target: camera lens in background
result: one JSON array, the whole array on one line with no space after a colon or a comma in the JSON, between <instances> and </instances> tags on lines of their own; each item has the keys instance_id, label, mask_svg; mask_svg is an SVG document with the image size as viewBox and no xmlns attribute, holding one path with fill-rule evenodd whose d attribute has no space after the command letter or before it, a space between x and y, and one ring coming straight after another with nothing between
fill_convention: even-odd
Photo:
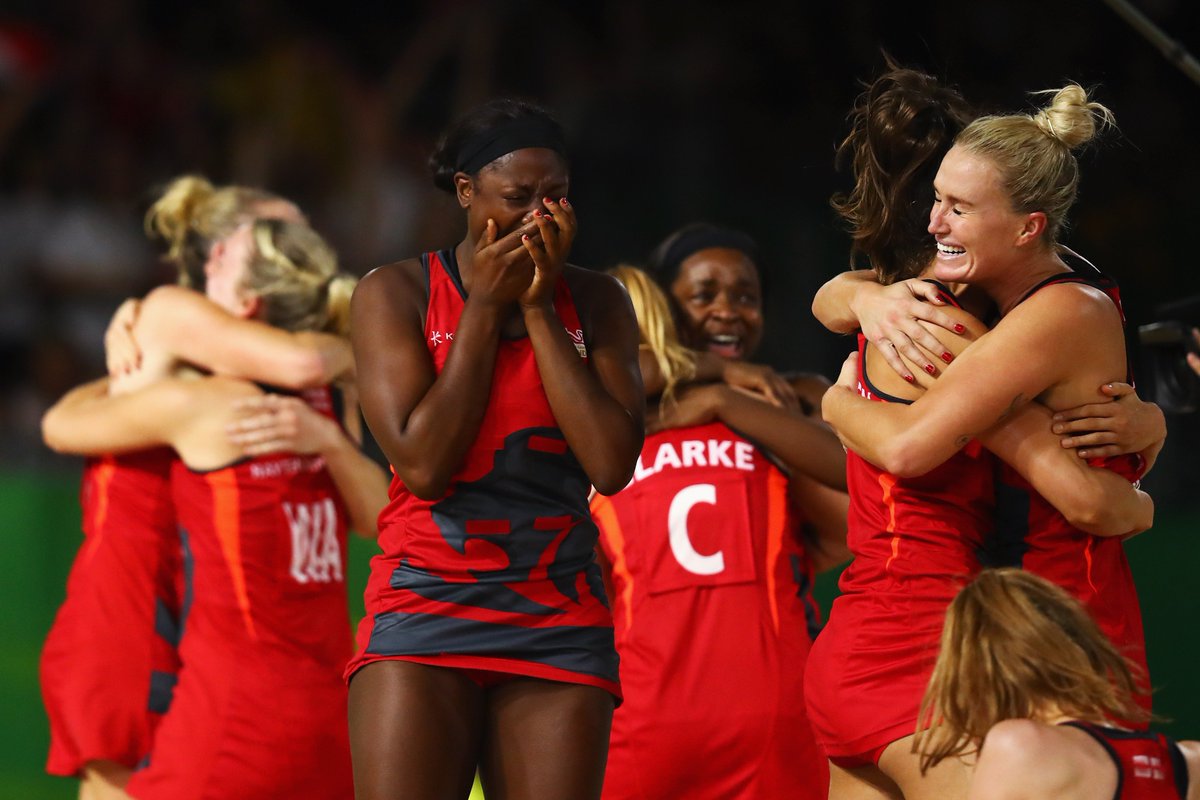
<instances>
[{"instance_id":1,"label":"camera lens in background","mask_svg":"<svg viewBox=\"0 0 1200 800\"><path fill-rule=\"evenodd\" d=\"M1186 353L1198 350L1191 333L1192 325L1178 321L1164 321L1141 326L1138 330L1144 377L1148 379L1149 391L1146 396L1170 413L1190 413L1200 408L1200 378L1186 361Z\"/></svg>"}]
</instances>

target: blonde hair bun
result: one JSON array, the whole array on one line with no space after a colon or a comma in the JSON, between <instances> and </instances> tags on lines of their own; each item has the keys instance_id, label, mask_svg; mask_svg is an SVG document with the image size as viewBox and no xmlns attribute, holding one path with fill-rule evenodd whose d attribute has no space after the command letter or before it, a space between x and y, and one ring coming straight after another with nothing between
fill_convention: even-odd
<instances>
[{"instance_id":1,"label":"blonde hair bun","mask_svg":"<svg viewBox=\"0 0 1200 800\"><path fill-rule=\"evenodd\" d=\"M1072 83L1058 90L1046 90L1034 93L1040 95L1053 95L1050 104L1032 116L1032 120L1040 129L1072 150L1090 141L1104 128L1115 125L1114 115L1108 108L1099 103L1089 101L1087 91L1080 85Z\"/></svg>"}]
</instances>

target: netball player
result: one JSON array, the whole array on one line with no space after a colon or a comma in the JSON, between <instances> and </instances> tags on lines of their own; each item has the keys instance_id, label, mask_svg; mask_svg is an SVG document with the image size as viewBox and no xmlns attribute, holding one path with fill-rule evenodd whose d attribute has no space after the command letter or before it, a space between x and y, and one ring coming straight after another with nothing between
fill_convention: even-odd
<instances>
[{"instance_id":1,"label":"netball player","mask_svg":"<svg viewBox=\"0 0 1200 800\"><path fill-rule=\"evenodd\" d=\"M810 659L805 692L817 737L832 760L831 797L923 797L965 790L966 774L951 764L922 776L911 753L911 733L916 729L917 707L934 658L944 609L963 582L980 569L979 554L994 529L993 463L983 444L1011 463L1070 516L1096 533L1120 534L1148 526L1153 504L1120 477L1091 468L1060 446L1050 431L1050 411L1028 406L981 442L971 441L949 462L917 478L880 468L853 451L847 456L851 499L849 544L856 557L841 579L842 591ZM856 192L843 208L881 275L899 277L921 265L922 250L912 209L922 188L954 132L965 124L966 110L960 98L919 73L894 69L877 80L860 99L853 115L854 127L844 147L855 154ZM860 337L860 359L848 362L840 383L853 385L869 408L903 406L932 384L932 364L910 364L904 377L890 369L879 370L878 350ZM976 318L960 308L957 298L944 285L937 287L948 329L961 329L963 336L939 332L943 365L984 330Z\"/></svg>"},{"instance_id":2,"label":"netball player","mask_svg":"<svg viewBox=\"0 0 1200 800\"><path fill-rule=\"evenodd\" d=\"M799 517L788 495L789 473L764 447L736 429L736 421L756 413L751 404L770 416L786 413L736 391L737 403L695 401L695 392L709 388L678 386L694 376L694 354L679 343L666 295L644 272L625 266L614 271L630 292L641 327L644 351L653 354L665 385L655 432L648 433L631 485L611 497L596 495L592 504L613 589L613 608L625 703L615 713L604 791L604 798L651 798L667 796L772 797L824 797L828 782L827 769L805 718L802 692L803 668L816 618L810 595L811 568ZM730 702L731 676L736 676L736 702ZM845 531L843 504L840 535Z\"/></svg>"},{"instance_id":3,"label":"netball player","mask_svg":"<svg viewBox=\"0 0 1200 800\"><path fill-rule=\"evenodd\" d=\"M1040 799L1097 800L1144 798L1191 800L1200 797L1200 741L1175 742L1161 734L1115 727L1114 719L1145 719L1146 713L1136 701L1135 667L1120 655L1079 602L1058 587L1030 573L1012 568L984 571L961 591L947 609L940 650L923 706L922 717L933 724L919 741L923 764L932 767L949 758L975 764L968 797L972 800Z\"/></svg>"},{"instance_id":4,"label":"netball player","mask_svg":"<svg viewBox=\"0 0 1200 800\"><path fill-rule=\"evenodd\" d=\"M183 572L168 479L173 453L166 447L141 452L95 457L85 465L81 493L85 540L72 567L65 598L41 652L40 680L52 739L46 768L51 774L80 776L86 784L118 782L147 755L154 731L169 703L179 667L177 651ZM143 323L157 317L168 341L182 331L180 353L200 365L295 386L329 379L351 362L345 340L325 334L286 334L260 323L236 319L194 292L171 289L181 296L181 307L153 309ZM165 240L169 260L179 268L181 280L198 286L214 242L257 214L299 217L293 205L269 193L243 187L216 187L191 175L172 182L147 215L147 225ZM114 325L106 341L133 356L124 362L109 346L110 362L126 381L133 381L138 349L125 325ZM175 326L193 309L211 312L181 329ZM277 431L280 447L292 442L293 431ZM138 336L152 342L156 335L144 325ZM272 354L266 361L257 358L260 345ZM138 379L145 381L152 369L138 371ZM165 372L166 358L153 361Z\"/></svg>"},{"instance_id":5,"label":"netball player","mask_svg":"<svg viewBox=\"0 0 1200 800\"><path fill-rule=\"evenodd\" d=\"M597 533L586 506L589 488L614 493L629 481L643 438L643 390L637 367L637 326L627 297L615 279L565 264L576 227L575 209L567 199L569 174L561 129L544 110L518 101L499 100L480 106L448 130L431 159L436 185L452 194L466 214L466 236L454 247L377 269L364 278L353 299L354 343L365 417L395 471L388 505L380 519L382 554L373 560L357 654L347 670L357 797L465 798L477 765L485 791L512 798L599 797L613 705L620 696L611 620L594 555Z\"/></svg>"},{"instance_id":6,"label":"netball player","mask_svg":"<svg viewBox=\"0 0 1200 800\"><path fill-rule=\"evenodd\" d=\"M291 453L244 458L241 446L227 438L227 427L238 428L237 402L262 396L262 388L241 379L181 373L125 394L109 394L105 380L73 391L48 412L42 425L46 441L58 450L85 454L128 451L166 444L180 454L171 475L172 496L191 575L180 655L184 663L171 706L156 734L147 764L133 773L124 789L138 799L241 796L346 797L352 792L341 671L350 652L344 579L346 521L369 531L384 498L368 491L374 467L342 436L317 439L317 457ZM209 298L234 316L257 319L291 330L335 329L347 319L348 279L337 278L334 255L307 226L261 220L239 228L208 264L206 289ZM330 390L305 391L304 401L326 417L335 414Z\"/></svg>"}]
</instances>

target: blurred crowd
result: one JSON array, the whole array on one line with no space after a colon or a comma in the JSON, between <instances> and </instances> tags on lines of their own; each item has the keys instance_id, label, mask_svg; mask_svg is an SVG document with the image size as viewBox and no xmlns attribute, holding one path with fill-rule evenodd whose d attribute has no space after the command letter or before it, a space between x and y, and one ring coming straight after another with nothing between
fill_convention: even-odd
<instances>
[{"instance_id":1,"label":"blurred crowd","mask_svg":"<svg viewBox=\"0 0 1200 800\"><path fill-rule=\"evenodd\" d=\"M0 16L0 461L0 470L61 466L40 443L39 416L66 388L103 371L103 332L118 302L171 278L140 225L146 204L170 178L185 173L268 188L296 200L339 253L343 268L355 273L455 240L458 216L452 200L431 187L424 164L435 134L458 112L500 92L531 97L555 111L571 136L575 203L582 220L573 260L593 268L641 258L664 233L691 219L707 219L745 229L762 242L770 274L766 359L782 367L832 371L846 348L807 319L814 288L846 264L847 241L826 205L847 178L834 170L833 153L858 84L882 67L881 50L948 77L984 107L1015 107L1026 90L1072 78L1104 84L1101 100L1115 109L1124 134L1086 170L1074 244L1125 282L1131 305L1149 316L1156 302L1200 290L1195 274L1179 275L1183 244L1161 232L1180 222L1200 161L1180 144L1193 138L1200 93L1097 2L1083 14L1038 3L931 4L919 11L866 0L814 5L754 0L737 4L440 2L336 7L277 1L169 4L116 0L45 4L16 0ZM1155 11L1180 34L1191 12L1174 0L1155 0Z\"/></svg>"}]
</instances>

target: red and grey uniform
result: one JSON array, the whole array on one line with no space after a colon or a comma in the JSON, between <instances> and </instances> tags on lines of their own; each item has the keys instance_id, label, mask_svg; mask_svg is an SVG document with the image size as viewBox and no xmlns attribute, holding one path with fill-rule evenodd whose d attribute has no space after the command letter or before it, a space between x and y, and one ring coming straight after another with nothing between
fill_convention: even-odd
<instances>
[{"instance_id":1,"label":"red and grey uniform","mask_svg":"<svg viewBox=\"0 0 1200 800\"><path fill-rule=\"evenodd\" d=\"M320 799L352 796L345 686L340 674L352 650L345 584L346 510L321 457L287 454L258 457L211 471L195 471L177 461L170 477L181 534L194 561L193 594L180 646L183 663L172 706L158 730L148 766L134 773L126 789L132 797L170 799L287 797ZM329 390L304 391L304 398L316 409L333 417Z\"/></svg>"},{"instance_id":2,"label":"red and grey uniform","mask_svg":"<svg viewBox=\"0 0 1200 800\"><path fill-rule=\"evenodd\" d=\"M392 659L593 685L620 696L611 618L594 552L598 533L588 511L589 480L564 438L544 391L529 337L499 341L488 406L478 433L444 495L435 501L420 500L395 476L389 490L390 501L379 518L381 554L374 558L365 594L366 615L358 630L359 652L346 669L347 678L367 663ZM425 340L437 372L445 366L466 298L452 250L422 255L430 292L425 322ZM575 343L581 357L587 358L584 336L568 287L560 280L554 297L555 312Z\"/></svg>"},{"instance_id":3,"label":"red and grey uniform","mask_svg":"<svg viewBox=\"0 0 1200 800\"><path fill-rule=\"evenodd\" d=\"M1113 800L1185 800L1188 789L1188 771L1185 759L1175 741L1161 733L1130 731L1079 721L1069 721L1062 724L1083 730L1102 746L1116 767L1118 778Z\"/></svg>"},{"instance_id":4,"label":"red and grey uniform","mask_svg":"<svg viewBox=\"0 0 1200 800\"><path fill-rule=\"evenodd\" d=\"M625 702L614 715L603 797L609 800L669 797L761 798L766 797L825 798L829 775L804 713L803 676L810 645L808 626L816 622L810 594L811 572L788 497L787 478L755 445L719 422L647 435L631 484L613 497L595 496L591 509L601 531L601 547L611 567L614 620Z\"/></svg>"},{"instance_id":5,"label":"red and grey uniform","mask_svg":"<svg viewBox=\"0 0 1200 800\"><path fill-rule=\"evenodd\" d=\"M988 566L1020 566L1061 586L1085 604L1100 627L1121 652L1145 671L1147 667L1143 627L1137 593L1121 537L1094 537L1075 528L1023 478L1004 463L998 462L997 497L997 528L982 557ZM1125 321L1117 286L1082 258L1071 259L1079 270L1050 277L1025 295L1025 299L1046 286L1062 283L1081 283L1101 289L1111 298ZM1133 482L1144 473L1144 460L1138 454L1089 460L1092 466L1109 469ZM1146 694L1138 698L1149 708L1150 698Z\"/></svg>"},{"instance_id":6,"label":"red and grey uniform","mask_svg":"<svg viewBox=\"0 0 1200 800\"><path fill-rule=\"evenodd\" d=\"M854 557L839 579L840 592L831 607L828 623L817 638L808 661L804 694L817 740L831 760L844 767L876 763L885 746L916 731L920 703L937 656L945 611L953 597L980 569L977 553L993 526L993 457L974 439L947 461L920 477L902 478L877 468L853 452L847 452L847 480L850 497L847 543ZM867 377L867 342L860 334L858 391L868 399L881 402L910 402L876 390ZM946 302L954 302L953 295L943 292Z\"/></svg>"},{"instance_id":7,"label":"red and grey uniform","mask_svg":"<svg viewBox=\"0 0 1200 800\"><path fill-rule=\"evenodd\" d=\"M52 737L46 769L53 775L73 776L91 760L110 760L133 769L149 752L154 733L170 702L179 666L177 650L183 569L167 477L175 454L167 448L88 460L81 489L83 541L68 578L66 599L58 612L41 654L40 679Z\"/></svg>"}]
</instances>

